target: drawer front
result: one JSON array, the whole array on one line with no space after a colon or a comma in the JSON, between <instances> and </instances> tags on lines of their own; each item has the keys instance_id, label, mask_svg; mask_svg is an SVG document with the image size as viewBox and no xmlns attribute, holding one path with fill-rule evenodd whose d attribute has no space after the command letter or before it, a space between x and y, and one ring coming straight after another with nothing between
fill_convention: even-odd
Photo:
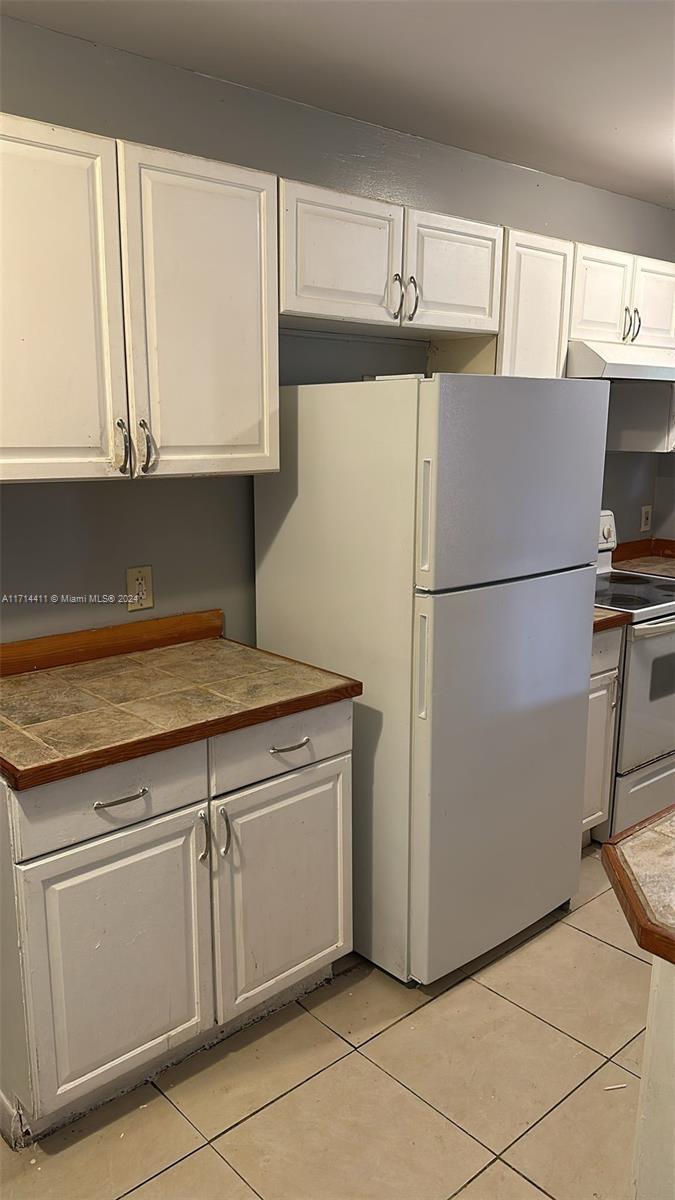
<instances>
[{"instance_id":1,"label":"drawer front","mask_svg":"<svg viewBox=\"0 0 675 1200\"><path fill-rule=\"evenodd\" d=\"M591 675L597 674L618 668L624 631L621 627L616 629L602 630L594 633L592 643Z\"/></svg>"},{"instance_id":2,"label":"drawer front","mask_svg":"<svg viewBox=\"0 0 675 1200\"><path fill-rule=\"evenodd\" d=\"M352 740L352 701L344 700L333 704L301 712L215 737L209 741L211 795L217 796L351 750Z\"/></svg>"},{"instance_id":3,"label":"drawer front","mask_svg":"<svg viewBox=\"0 0 675 1200\"><path fill-rule=\"evenodd\" d=\"M64 848L206 799L208 795L208 782L206 741L200 741L19 792L9 791L10 818L14 862L20 862ZM106 807L118 799L125 802Z\"/></svg>"}]
</instances>

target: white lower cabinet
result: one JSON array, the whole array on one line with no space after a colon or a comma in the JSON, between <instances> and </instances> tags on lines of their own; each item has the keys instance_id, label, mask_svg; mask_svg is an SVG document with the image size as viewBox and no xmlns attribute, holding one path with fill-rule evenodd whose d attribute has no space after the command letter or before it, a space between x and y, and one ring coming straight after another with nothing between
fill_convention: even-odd
<instances>
[{"instance_id":1,"label":"white lower cabinet","mask_svg":"<svg viewBox=\"0 0 675 1200\"><path fill-rule=\"evenodd\" d=\"M213 837L214 925L217 1021L223 1024L322 968L351 949L351 756L347 753L210 802Z\"/></svg>"},{"instance_id":2,"label":"white lower cabinet","mask_svg":"<svg viewBox=\"0 0 675 1200\"><path fill-rule=\"evenodd\" d=\"M582 827L583 832L607 820L610 811L613 770L613 753L618 693L618 670L614 669L592 676L589 697L586 767Z\"/></svg>"},{"instance_id":3,"label":"white lower cabinet","mask_svg":"<svg viewBox=\"0 0 675 1200\"><path fill-rule=\"evenodd\" d=\"M77 1100L180 1046L214 1024L207 807L196 805L16 867L17 904L22 955L33 1116L38 1118Z\"/></svg>"}]
</instances>

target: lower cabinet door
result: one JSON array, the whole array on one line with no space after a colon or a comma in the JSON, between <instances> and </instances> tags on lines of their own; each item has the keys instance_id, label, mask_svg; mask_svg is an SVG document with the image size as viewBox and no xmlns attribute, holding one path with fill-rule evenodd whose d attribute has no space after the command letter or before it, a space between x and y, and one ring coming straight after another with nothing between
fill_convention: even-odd
<instances>
[{"instance_id":1,"label":"lower cabinet door","mask_svg":"<svg viewBox=\"0 0 675 1200\"><path fill-rule=\"evenodd\" d=\"M614 670L592 676L589 697L587 747L582 830L587 830L606 820L609 814L611 795L614 737L618 679L618 672Z\"/></svg>"},{"instance_id":2,"label":"lower cabinet door","mask_svg":"<svg viewBox=\"0 0 675 1200\"><path fill-rule=\"evenodd\" d=\"M195 806L16 867L34 1117L45 1115L133 1071L214 1025L207 806Z\"/></svg>"},{"instance_id":3,"label":"lower cabinet door","mask_svg":"<svg viewBox=\"0 0 675 1200\"><path fill-rule=\"evenodd\" d=\"M221 1024L272 997L352 949L351 875L351 755L345 755L310 766L212 802L215 945L217 1020Z\"/></svg>"}]
</instances>

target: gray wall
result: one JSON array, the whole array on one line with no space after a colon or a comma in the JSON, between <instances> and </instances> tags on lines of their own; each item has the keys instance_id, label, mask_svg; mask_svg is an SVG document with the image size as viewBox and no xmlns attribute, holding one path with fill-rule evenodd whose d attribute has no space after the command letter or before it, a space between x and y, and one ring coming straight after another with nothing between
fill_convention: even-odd
<instances>
[{"instance_id":1,"label":"gray wall","mask_svg":"<svg viewBox=\"0 0 675 1200\"><path fill-rule=\"evenodd\" d=\"M655 486L654 511L654 536L658 537L675 539L675 454L657 456L657 464Z\"/></svg>"},{"instance_id":2,"label":"gray wall","mask_svg":"<svg viewBox=\"0 0 675 1200\"><path fill-rule=\"evenodd\" d=\"M601 244L658 257L671 257L675 236L675 213L649 204L300 105L109 48L2 17L0 49L0 105L6 111L59 124L213 157L356 193ZM247 641L254 637L251 481L232 479L4 486L0 491L3 527L3 592L123 591L125 566L151 562L155 573L156 615L194 608L223 607L229 634ZM358 379L361 375L424 370L424 354L418 345L375 339L281 337L281 379L290 383ZM3 636L6 640L126 619L126 610L56 606L33 610L3 606Z\"/></svg>"},{"instance_id":3,"label":"gray wall","mask_svg":"<svg viewBox=\"0 0 675 1200\"><path fill-rule=\"evenodd\" d=\"M657 468L660 455L648 453L624 452L611 452L606 455L602 502L603 508L611 509L615 514L618 542L629 541L641 538L647 539L654 536L655 514L653 511L652 531L640 533L641 507L647 504L654 505Z\"/></svg>"}]
</instances>

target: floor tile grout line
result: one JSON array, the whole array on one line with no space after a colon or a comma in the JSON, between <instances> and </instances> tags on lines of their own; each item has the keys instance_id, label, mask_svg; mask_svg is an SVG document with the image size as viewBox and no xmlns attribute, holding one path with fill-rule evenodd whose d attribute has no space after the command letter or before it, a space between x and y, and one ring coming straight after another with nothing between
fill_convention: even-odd
<instances>
[{"instance_id":1,"label":"floor tile grout line","mask_svg":"<svg viewBox=\"0 0 675 1200\"><path fill-rule=\"evenodd\" d=\"M586 1084L608 1065L614 1066L619 1070L625 1070L617 1064L613 1063L611 1059L607 1059L597 1067L583 1080L570 1091L564 1098L559 1101L548 1111L530 1125L526 1131L513 1141L501 1151L499 1157L502 1157L510 1151L516 1144L525 1138L545 1119L553 1112L568 1100L575 1093ZM504 1160L507 1165L511 1166L508 1160Z\"/></svg>"},{"instance_id":2,"label":"floor tile grout line","mask_svg":"<svg viewBox=\"0 0 675 1200\"><path fill-rule=\"evenodd\" d=\"M514 1172L540 1192L550 1200L555 1200L557 1199L540 1184L525 1174L521 1169L517 1168L511 1164L505 1162L499 1155L497 1160L510 1170Z\"/></svg>"},{"instance_id":3,"label":"floor tile grout line","mask_svg":"<svg viewBox=\"0 0 675 1200\"><path fill-rule=\"evenodd\" d=\"M344 1061L354 1053L356 1048L350 1046L346 1053L309 1075L245 1116L221 1130L207 1139L207 1144L212 1145L217 1140L228 1134L252 1118L257 1116L276 1103L297 1090L326 1071ZM225 1158L224 1153L221 1157Z\"/></svg>"},{"instance_id":4,"label":"floor tile grout line","mask_svg":"<svg viewBox=\"0 0 675 1200\"><path fill-rule=\"evenodd\" d=\"M591 1045L583 1041L579 1038L563 1029L555 1025L550 1021L533 1012L529 1009L513 1000L481 980L475 979L474 981L487 990L507 1001L522 1011L527 1013L578 1044L609 1061L611 1056ZM628 1045L641 1030L632 1035L624 1045ZM619 1053L620 1049L613 1052L614 1053Z\"/></svg>"},{"instance_id":5,"label":"floor tile grout line","mask_svg":"<svg viewBox=\"0 0 675 1200\"><path fill-rule=\"evenodd\" d=\"M475 1182L479 1178L491 1167L498 1161L498 1156L496 1156L479 1171L469 1179L462 1183L459 1188L452 1192L446 1200L454 1200L455 1197L459 1197L464 1190L471 1184Z\"/></svg>"},{"instance_id":6,"label":"floor tile grout line","mask_svg":"<svg viewBox=\"0 0 675 1200\"><path fill-rule=\"evenodd\" d=\"M195 1148L175 1161L151 1175L145 1178L131 1188L118 1195L114 1200L125 1200L125 1198L131 1196L148 1183L158 1178L187 1159L194 1156L206 1147L207 1143Z\"/></svg>"},{"instance_id":7,"label":"floor tile grout line","mask_svg":"<svg viewBox=\"0 0 675 1200\"><path fill-rule=\"evenodd\" d=\"M365 1055L361 1055L369 1064L375 1067L385 1075L445 1120L463 1134L469 1137L491 1155L496 1158L499 1153L483 1142L476 1135L471 1133L428 1100L423 1097L407 1084L393 1075L378 1063L370 1059ZM355 1052L360 1053L358 1047Z\"/></svg>"},{"instance_id":8,"label":"floor tile grout line","mask_svg":"<svg viewBox=\"0 0 675 1200\"><path fill-rule=\"evenodd\" d=\"M646 966L651 968L652 964L631 951L612 943L592 932L578 927L566 918L565 923L578 932L594 939L610 947L619 951L624 954L641 962Z\"/></svg>"}]
</instances>

